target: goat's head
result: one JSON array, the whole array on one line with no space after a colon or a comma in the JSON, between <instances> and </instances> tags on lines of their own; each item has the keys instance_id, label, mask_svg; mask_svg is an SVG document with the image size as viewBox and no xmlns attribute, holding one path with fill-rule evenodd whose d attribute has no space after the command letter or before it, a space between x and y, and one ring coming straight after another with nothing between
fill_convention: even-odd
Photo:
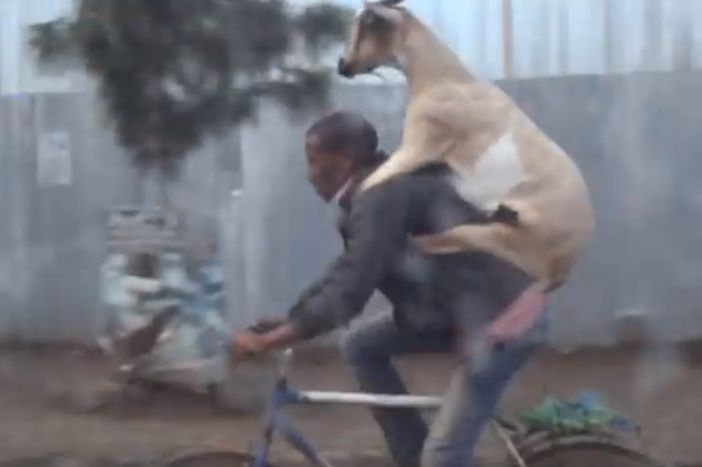
<instances>
[{"instance_id":1,"label":"goat's head","mask_svg":"<svg viewBox=\"0 0 702 467\"><path fill-rule=\"evenodd\" d=\"M402 41L402 32L407 13L404 9L397 6L404 0L380 0L372 1L364 0L364 7L357 16L352 29L350 38L343 56L338 61L338 74L347 77L352 77L359 74L368 73L383 65L396 65L398 57L397 51Z\"/></svg>"}]
</instances>

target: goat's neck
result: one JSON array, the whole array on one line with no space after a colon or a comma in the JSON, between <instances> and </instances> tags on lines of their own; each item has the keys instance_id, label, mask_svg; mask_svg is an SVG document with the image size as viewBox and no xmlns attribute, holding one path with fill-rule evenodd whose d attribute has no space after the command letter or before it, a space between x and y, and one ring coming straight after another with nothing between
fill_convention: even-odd
<instances>
[{"instance_id":1,"label":"goat's neck","mask_svg":"<svg viewBox=\"0 0 702 467\"><path fill-rule=\"evenodd\" d=\"M462 64L459 57L419 20L412 18L407 30L399 65L407 78L411 96L415 96L440 82L474 80L473 76Z\"/></svg>"}]
</instances>

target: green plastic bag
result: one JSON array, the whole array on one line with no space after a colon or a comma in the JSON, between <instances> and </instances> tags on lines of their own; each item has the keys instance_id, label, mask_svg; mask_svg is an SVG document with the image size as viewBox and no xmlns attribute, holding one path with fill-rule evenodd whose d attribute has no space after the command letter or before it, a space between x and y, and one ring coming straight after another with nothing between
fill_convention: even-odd
<instances>
[{"instance_id":1,"label":"green plastic bag","mask_svg":"<svg viewBox=\"0 0 702 467\"><path fill-rule=\"evenodd\" d=\"M529 429L562 433L567 432L587 432L598 431L610 427L632 427L631 423L621 416L607 407L599 396L593 393L583 393L574 401L568 401L549 396L537 407L520 413L517 418Z\"/></svg>"}]
</instances>

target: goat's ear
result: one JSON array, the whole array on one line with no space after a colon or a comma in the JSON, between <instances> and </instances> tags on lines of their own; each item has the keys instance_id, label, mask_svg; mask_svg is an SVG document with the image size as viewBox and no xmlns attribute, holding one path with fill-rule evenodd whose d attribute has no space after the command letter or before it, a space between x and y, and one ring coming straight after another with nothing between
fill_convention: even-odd
<instances>
[{"instance_id":1,"label":"goat's ear","mask_svg":"<svg viewBox=\"0 0 702 467\"><path fill-rule=\"evenodd\" d=\"M378 3L367 3L367 8L375 14L380 17L394 24L398 24L402 22L403 16L401 11L395 8L388 7Z\"/></svg>"}]
</instances>

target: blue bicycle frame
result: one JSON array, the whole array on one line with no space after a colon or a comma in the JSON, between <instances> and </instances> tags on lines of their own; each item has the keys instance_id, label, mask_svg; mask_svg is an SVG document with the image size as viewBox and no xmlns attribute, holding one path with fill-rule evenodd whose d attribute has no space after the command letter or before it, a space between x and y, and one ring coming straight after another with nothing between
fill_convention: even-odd
<instances>
[{"instance_id":1,"label":"blue bicycle frame","mask_svg":"<svg viewBox=\"0 0 702 467\"><path fill-rule=\"evenodd\" d=\"M288 374L293 352L289 349L285 351L279 376L274 387L264 421L264 427L260 444L256 449L253 467L266 467L268 463L269 450L275 433L279 434L294 448L298 451L315 467L333 467L305 437L293 426L284 410L286 405L291 404L314 403L337 403L370 406L404 408L439 409L442 399L434 397L394 395L383 395L360 393L328 392L314 391L298 391L290 388L288 382Z\"/></svg>"}]
</instances>

